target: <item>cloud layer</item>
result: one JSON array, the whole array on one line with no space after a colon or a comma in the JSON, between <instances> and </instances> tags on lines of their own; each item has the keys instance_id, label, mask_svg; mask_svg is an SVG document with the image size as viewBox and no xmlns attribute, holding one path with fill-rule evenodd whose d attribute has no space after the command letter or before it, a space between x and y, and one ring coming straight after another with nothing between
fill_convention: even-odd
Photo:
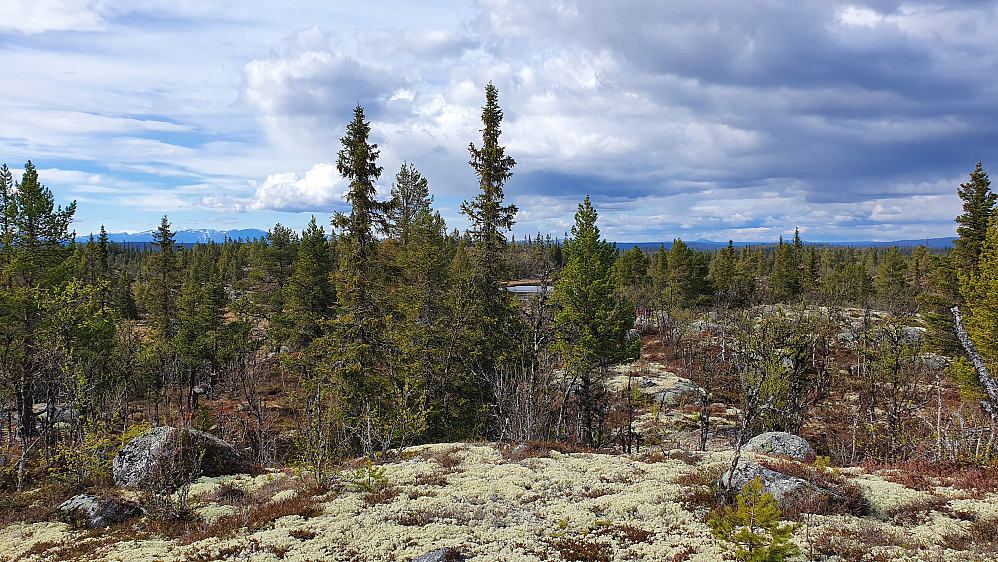
<instances>
[{"instance_id":1,"label":"cloud layer","mask_svg":"<svg viewBox=\"0 0 998 562\"><path fill-rule=\"evenodd\" d=\"M988 168L998 161L998 45L992 40L998 9L992 2L734 2L541 2L494 0L425 7L390 2L378 9L319 5L295 13L268 2L250 2L233 11L213 3L85 4L66 11L63 0L4 7L21 22L0 28L0 36L28 43L0 51L19 89L42 94L0 94L10 125L0 135L10 155L56 159L50 166L170 191L193 221L228 212L249 227L300 220L279 213L326 213L342 206L342 181L331 164L354 105L364 106L385 167L383 190L403 160L413 162L428 179L450 225L464 227L457 203L474 195L475 179L466 163L468 142L478 142L484 84L493 81L505 113L503 140L517 164L506 195L522 209L515 232L563 232L570 225L576 204L589 193L602 217L604 235L620 240L718 239L770 240L799 226L806 238L831 240L913 238L949 235L960 206L954 190L979 159ZM31 23L49 12L77 14L38 27Z\"/></svg>"}]
</instances>

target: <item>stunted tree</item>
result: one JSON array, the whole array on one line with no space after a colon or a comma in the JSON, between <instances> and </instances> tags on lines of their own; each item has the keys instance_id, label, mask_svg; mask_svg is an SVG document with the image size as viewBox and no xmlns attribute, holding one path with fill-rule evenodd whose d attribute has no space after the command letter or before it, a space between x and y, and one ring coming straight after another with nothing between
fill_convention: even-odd
<instances>
[{"instance_id":1,"label":"stunted tree","mask_svg":"<svg viewBox=\"0 0 998 562\"><path fill-rule=\"evenodd\" d=\"M619 254L616 246L601 239L596 222L598 215L587 197L576 213L571 239L566 240L563 251L567 262L555 286L555 296L561 308L556 317L557 346L561 353L567 374L572 379L568 390L575 397L577 438L584 445L599 445L605 434L601 429L605 412L604 374L611 365L637 357L640 345L639 338L628 338L628 331L634 326L635 314L633 306L624 299L614 279L613 266Z\"/></svg>"}]
</instances>

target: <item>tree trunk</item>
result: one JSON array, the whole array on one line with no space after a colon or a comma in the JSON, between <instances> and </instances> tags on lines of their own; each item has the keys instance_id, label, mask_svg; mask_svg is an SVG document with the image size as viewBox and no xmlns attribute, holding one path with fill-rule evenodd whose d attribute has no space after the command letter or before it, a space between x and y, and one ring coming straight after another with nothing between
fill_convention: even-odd
<instances>
[{"instance_id":1,"label":"tree trunk","mask_svg":"<svg viewBox=\"0 0 998 562\"><path fill-rule=\"evenodd\" d=\"M950 311L953 313L957 335L969 357L979 380L987 395L987 399L982 401L982 405L987 412L995 419L998 414L996 407L998 404L998 385L990 375L984 362L971 341L964 327L961 314L958 307L954 306Z\"/></svg>"}]
</instances>

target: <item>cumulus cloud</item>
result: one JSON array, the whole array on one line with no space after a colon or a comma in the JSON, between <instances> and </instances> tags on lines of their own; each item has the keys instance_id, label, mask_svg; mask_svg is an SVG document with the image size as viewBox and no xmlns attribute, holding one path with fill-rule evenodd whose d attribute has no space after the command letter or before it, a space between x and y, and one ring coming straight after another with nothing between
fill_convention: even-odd
<instances>
[{"instance_id":1,"label":"cumulus cloud","mask_svg":"<svg viewBox=\"0 0 998 562\"><path fill-rule=\"evenodd\" d=\"M207 203L238 212L269 210L280 211L330 211L342 207L348 185L340 176L334 165L327 163L317 163L302 175L292 172L270 174L263 182L250 181L250 185L254 188L254 195L246 200L225 201L217 198L206 198Z\"/></svg>"}]
</instances>

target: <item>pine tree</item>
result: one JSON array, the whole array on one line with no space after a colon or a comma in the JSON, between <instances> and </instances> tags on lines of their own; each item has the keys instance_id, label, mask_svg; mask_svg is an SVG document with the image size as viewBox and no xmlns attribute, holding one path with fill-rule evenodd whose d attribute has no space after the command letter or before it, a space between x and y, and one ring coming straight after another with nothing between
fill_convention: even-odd
<instances>
[{"instance_id":1,"label":"pine tree","mask_svg":"<svg viewBox=\"0 0 998 562\"><path fill-rule=\"evenodd\" d=\"M733 552L735 559L751 562L781 562L798 554L800 550L790 539L800 524L781 524L781 512L773 495L768 493L763 493L761 481L757 478L743 486L743 492L737 496L737 506L726 508L723 513L710 518L709 525L714 536L728 544Z\"/></svg>"}]
</instances>

